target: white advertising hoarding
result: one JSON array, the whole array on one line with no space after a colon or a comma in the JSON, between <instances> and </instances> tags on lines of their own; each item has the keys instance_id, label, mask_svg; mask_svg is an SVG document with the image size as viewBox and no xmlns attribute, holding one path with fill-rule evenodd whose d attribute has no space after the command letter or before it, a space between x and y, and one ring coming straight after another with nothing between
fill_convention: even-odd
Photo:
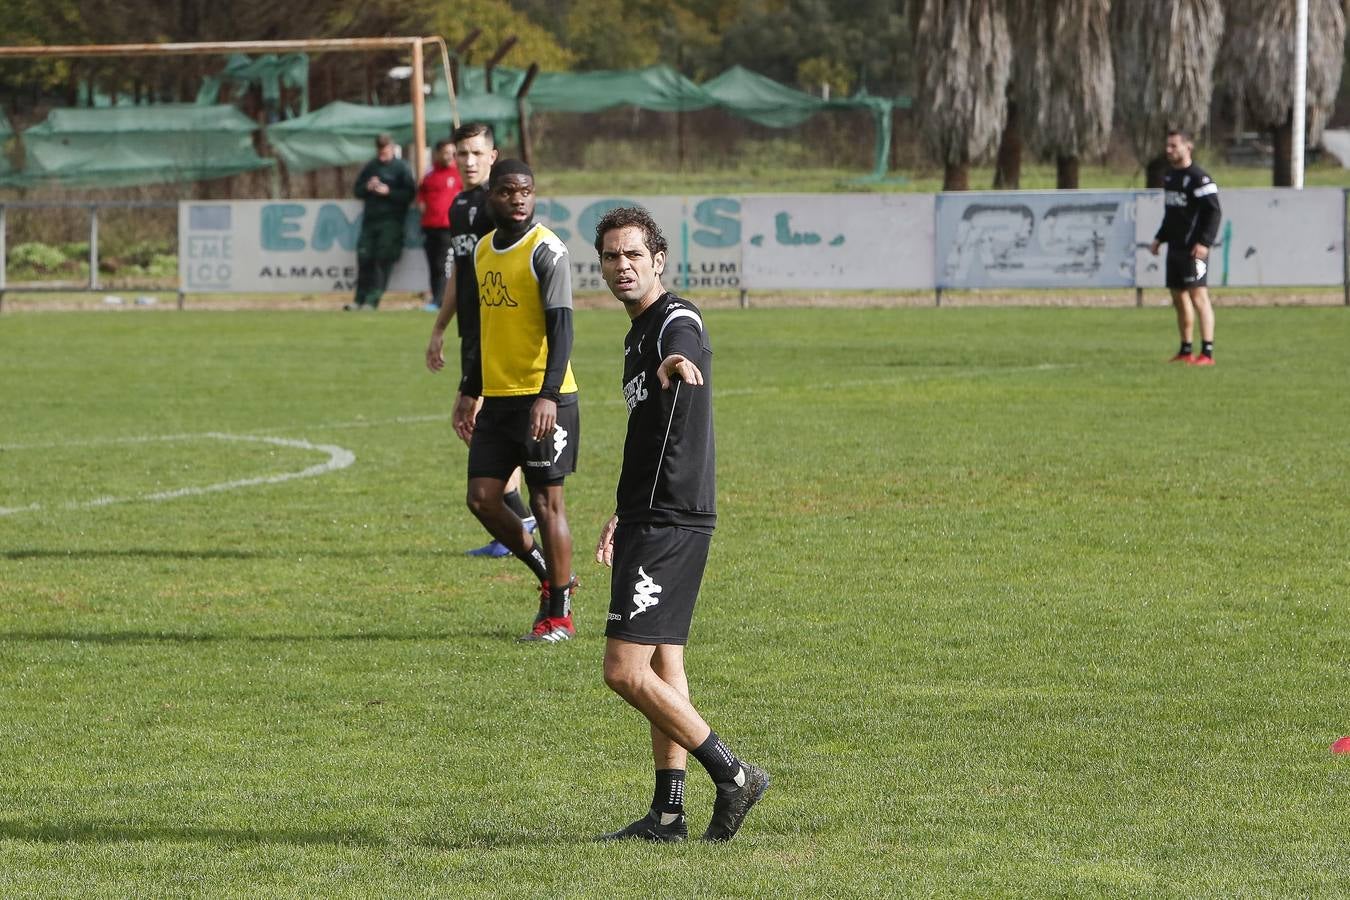
<instances>
[{"instance_id":1,"label":"white advertising hoarding","mask_svg":"<svg viewBox=\"0 0 1350 900\"><path fill-rule=\"evenodd\" d=\"M179 219L179 280L185 293L321 293L354 291L356 279L355 253L362 204L355 201L276 201L186 202L181 204ZM405 251L391 274L390 291L424 291L428 286L428 275L416 210L411 210L405 235Z\"/></svg>"},{"instance_id":2,"label":"white advertising hoarding","mask_svg":"<svg viewBox=\"0 0 1350 900\"><path fill-rule=\"evenodd\" d=\"M559 234L570 248L574 291L605 291L593 245L595 225L605 212L620 205L643 205L653 213L669 244L665 284L672 289L816 289L1043 288L1163 286L1162 260L1147 251L1162 216L1161 192L1072 192L945 194L770 195L679 197L567 196L538 199L536 218ZM361 204L354 201L200 201L181 204L179 223L179 282L186 293L348 293L354 290ZM1341 188L1221 190L1224 217L1210 263L1210 286L1335 285L1344 283L1345 200ZM391 276L391 292L422 292L429 284L416 210L409 213L404 252Z\"/></svg>"},{"instance_id":3,"label":"white advertising hoarding","mask_svg":"<svg viewBox=\"0 0 1350 900\"><path fill-rule=\"evenodd\" d=\"M179 216L180 277L185 293L229 292L233 293L348 292L355 289L356 270L355 249L359 233L361 205L358 201L238 201L183 203ZM570 248L575 291L605 291L593 242L595 225L606 211L619 206L642 205L649 209L667 237L669 250L665 282L669 288L740 288L741 255L741 200L728 197L635 197L569 196L537 199L536 218L557 233ZM392 272L389 291L424 292L429 278L415 209L409 214L404 253Z\"/></svg>"},{"instance_id":4,"label":"white advertising hoarding","mask_svg":"<svg viewBox=\"0 0 1350 900\"><path fill-rule=\"evenodd\" d=\"M631 197L611 196L568 196L538 199L535 218L557 233L568 246L573 268L573 290L580 292L608 290L601 279L598 255L594 247L596 225L606 212L622 206L643 206L652 214L668 243L667 263L663 282L669 289L738 289L741 285L741 199L722 196L675 196Z\"/></svg>"},{"instance_id":5,"label":"white advertising hoarding","mask_svg":"<svg viewBox=\"0 0 1350 900\"><path fill-rule=\"evenodd\" d=\"M936 283L943 288L1100 288L1133 286L1135 258L1135 192L1046 191L1027 192L950 193L939 195L937 204Z\"/></svg>"},{"instance_id":6,"label":"white advertising hoarding","mask_svg":"<svg viewBox=\"0 0 1350 900\"><path fill-rule=\"evenodd\" d=\"M934 196L926 194L857 194L831 195L748 196L742 200L744 287L751 289L928 289L934 285Z\"/></svg>"},{"instance_id":7,"label":"white advertising hoarding","mask_svg":"<svg viewBox=\"0 0 1350 900\"><path fill-rule=\"evenodd\" d=\"M1341 188L1287 189L1246 189L1224 190L1221 184L1219 198L1223 216L1216 243L1209 255L1208 286L1340 285L1344 280L1345 197ZM1154 258L1149 248L1163 217L1163 198L1161 190L1138 195L1136 279L1139 287L1164 287L1166 246Z\"/></svg>"}]
</instances>

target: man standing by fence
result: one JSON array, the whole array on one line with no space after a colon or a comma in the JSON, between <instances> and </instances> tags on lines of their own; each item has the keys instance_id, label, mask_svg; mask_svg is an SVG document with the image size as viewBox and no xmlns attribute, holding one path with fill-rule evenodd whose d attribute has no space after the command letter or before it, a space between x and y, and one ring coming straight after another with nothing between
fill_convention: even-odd
<instances>
[{"instance_id":1,"label":"man standing by fence","mask_svg":"<svg viewBox=\"0 0 1350 900\"><path fill-rule=\"evenodd\" d=\"M365 202L357 248L357 284L354 300L343 308L348 311L376 309L387 287L392 268L402 254L407 213L416 191L416 182L411 170L405 162L397 157L397 148L390 134L382 133L375 140L377 155L362 168L354 187L354 195Z\"/></svg>"},{"instance_id":2,"label":"man standing by fence","mask_svg":"<svg viewBox=\"0 0 1350 900\"><path fill-rule=\"evenodd\" d=\"M1167 135L1164 152L1171 169L1164 177L1165 207L1164 218L1151 246L1151 252L1156 256L1162 243L1167 243L1166 280L1176 312L1181 344L1172 361L1201 366L1214 366L1214 315L1207 290L1208 256L1217 236L1221 215L1217 186L1206 172L1194 163L1192 157L1193 144L1187 132L1176 128ZM1196 317L1200 322L1202 343L1200 355L1193 355L1193 330Z\"/></svg>"},{"instance_id":3,"label":"man standing by fence","mask_svg":"<svg viewBox=\"0 0 1350 900\"><path fill-rule=\"evenodd\" d=\"M435 144L432 169L426 173L417 190L418 205L422 212L421 224L429 274L430 299L424 310L431 312L439 311L451 265L451 231L449 219L451 204L460 191L462 184L455 162L455 146L451 140L440 140Z\"/></svg>"}]
</instances>

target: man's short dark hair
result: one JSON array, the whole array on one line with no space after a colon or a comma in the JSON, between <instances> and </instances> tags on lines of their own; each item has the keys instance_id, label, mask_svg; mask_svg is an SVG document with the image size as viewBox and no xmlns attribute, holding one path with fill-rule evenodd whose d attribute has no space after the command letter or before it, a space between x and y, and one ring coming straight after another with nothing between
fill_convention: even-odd
<instances>
[{"instance_id":1,"label":"man's short dark hair","mask_svg":"<svg viewBox=\"0 0 1350 900\"><path fill-rule=\"evenodd\" d=\"M1167 137L1177 136L1187 143L1193 143L1193 138L1189 129L1181 127L1171 127L1167 133Z\"/></svg>"},{"instance_id":2,"label":"man's short dark hair","mask_svg":"<svg viewBox=\"0 0 1350 900\"><path fill-rule=\"evenodd\" d=\"M598 254L602 252L604 236L610 231L627 227L635 227L643 231L644 241L651 256L668 251L668 243L657 224L645 208L639 206L615 208L603 216L596 226L595 248Z\"/></svg>"},{"instance_id":3,"label":"man's short dark hair","mask_svg":"<svg viewBox=\"0 0 1350 900\"><path fill-rule=\"evenodd\" d=\"M517 159L510 158L499 160L493 164L488 181L490 189L503 178L514 175L522 175L528 177L533 181L534 177L532 170L527 164Z\"/></svg>"},{"instance_id":4,"label":"man's short dark hair","mask_svg":"<svg viewBox=\"0 0 1350 900\"><path fill-rule=\"evenodd\" d=\"M461 125L452 132L451 139L456 144L463 141L482 134L488 144L495 147L495 136L492 128L487 122L468 122Z\"/></svg>"},{"instance_id":5,"label":"man's short dark hair","mask_svg":"<svg viewBox=\"0 0 1350 900\"><path fill-rule=\"evenodd\" d=\"M434 146L434 151L438 152L444 148L451 145L455 142L449 139L441 139L436 142Z\"/></svg>"},{"instance_id":6,"label":"man's short dark hair","mask_svg":"<svg viewBox=\"0 0 1350 900\"><path fill-rule=\"evenodd\" d=\"M375 145L377 149L381 149L394 143L391 133L383 132L376 136L375 141Z\"/></svg>"}]
</instances>

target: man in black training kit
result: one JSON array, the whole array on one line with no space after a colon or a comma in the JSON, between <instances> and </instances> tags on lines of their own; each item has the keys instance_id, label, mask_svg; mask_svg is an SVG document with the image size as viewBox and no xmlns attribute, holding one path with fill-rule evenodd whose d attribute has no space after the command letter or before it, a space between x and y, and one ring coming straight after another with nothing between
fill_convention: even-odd
<instances>
[{"instance_id":1,"label":"man in black training kit","mask_svg":"<svg viewBox=\"0 0 1350 900\"><path fill-rule=\"evenodd\" d=\"M479 340L466 365L466 373L454 415L454 431L469 444L467 505L486 529L530 569L540 582L539 610L523 641L561 642L575 635L570 603L578 584L571 571L572 540L566 516L563 487L565 477L575 471L579 438L577 386L569 363L573 339L570 261L565 244L550 230L534 220L535 201L533 171L522 161L510 159L493 164L488 183L488 206L497 227L476 244L474 267L479 286ZM543 542L542 549L525 528L520 516L503 501L508 477L522 466Z\"/></svg>"},{"instance_id":2,"label":"man in black training kit","mask_svg":"<svg viewBox=\"0 0 1350 900\"><path fill-rule=\"evenodd\" d=\"M1188 133L1180 129L1168 132L1164 153L1172 169L1164 177L1165 209L1162 223L1151 245L1151 253L1156 256L1162 243L1168 246L1165 266L1167 286L1170 290L1176 312L1181 342L1179 351L1170 360L1197 366L1213 366L1214 315L1207 289L1208 254L1216 239L1221 216L1217 185L1192 159L1193 144ZM1193 355L1193 324L1199 317L1202 342L1200 355Z\"/></svg>"},{"instance_id":3,"label":"man in black training kit","mask_svg":"<svg viewBox=\"0 0 1350 900\"><path fill-rule=\"evenodd\" d=\"M683 654L716 520L711 348L698 308L664 289L660 280L666 261L667 241L644 208L619 208L605 215L597 226L596 244L606 285L624 305L632 323L624 344L623 390L629 415L614 516L603 527L597 547L596 561L613 567L604 668L605 683L649 720L656 781L652 807L642 819L597 840L635 839L674 843L688 837L683 804L687 754L692 752L716 784L716 798L705 841L729 841L770 784L767 772L735 756L690 703Z\"/></svg>"},{"instance_id":4,"label":"man in black training kit","mask_svg":"<svg viewBox=\"0 0 1350 900\"><path fill-rule=\"evenodd\" d=\"M425 354L427 368L434 373L444 368L444 336L451 318L457 315L457 332L460 339L461 384L468 371L468 361L479 341L479 309L478 286L474 265L474 252L479 240L493 230L493 222L487 207L487 184L491 169L498 157L493 129L485 122L471 122L460 125L452 134L458 170L464 187L450 204L449 219L452 265L443 297L435 298L440 307ZM504 496L505 502L522 520L527 531L534 532L537 523L523 503L519 490L520 475L518 469L509 479ZM494 538L485 546L467 551L467 555L497 558L511 555L510 549ZM462 393L457 390L456 407Z\"/></svg>"}]
</instances>

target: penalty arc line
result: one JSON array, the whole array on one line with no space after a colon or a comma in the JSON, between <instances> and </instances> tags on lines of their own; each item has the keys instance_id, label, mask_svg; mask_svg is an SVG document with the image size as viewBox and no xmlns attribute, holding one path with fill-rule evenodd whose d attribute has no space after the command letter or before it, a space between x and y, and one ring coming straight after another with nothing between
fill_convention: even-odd
<instances>
[{"instance_id":1,"label":"penalty arc line","mask_svg":"<svg viewBox=\"0 0 1350 900\"><path fill-rule=\"evenodd\" d=\"M199 434L170 435L159 437L148 436L110 440L105 443L148 443L206 439L263 443L292 448L317 451L328 454L328 460L301 470L216 483L204 486L188 487L137 495L118 497L103 497L87 501L75 501L62 504L57 508L65 510L90 509L130 502L160 502L191 496L197 496L317 476L349 467L356 461L355 453L345 448L330 444L315 444L301 439L208 432ZM24 507L0 508L0 516L40 510L45 507L35 503ZM20 445L8 447L4 449L27 449Z\"/></svg>"}]
</instances>

